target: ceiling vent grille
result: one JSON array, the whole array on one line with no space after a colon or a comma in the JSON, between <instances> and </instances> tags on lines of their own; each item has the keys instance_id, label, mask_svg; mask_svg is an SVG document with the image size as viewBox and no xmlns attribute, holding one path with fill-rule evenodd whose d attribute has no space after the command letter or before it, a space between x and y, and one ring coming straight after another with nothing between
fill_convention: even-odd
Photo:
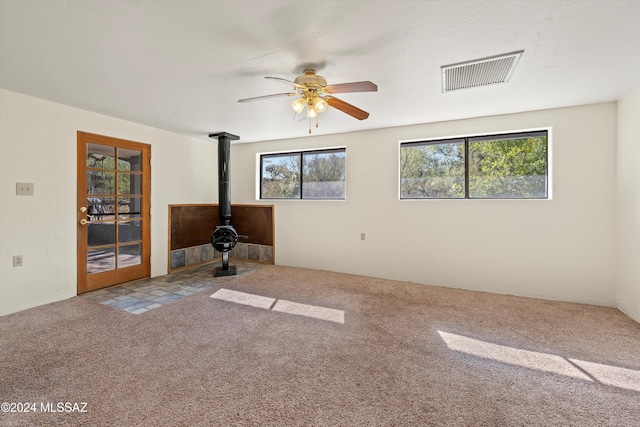
<instances>
[{"instance_id":1,"label":"ceiling vent grille","mask_svg":"<svg viewBox=\"0 0 640 427\"><path fill-rule=\"evenodd\" d=\"M524 51L510 53L441 67L442 73L442 82L443 92L490 85L508 82L519 59Z\"/></svg>"}]
</instances>

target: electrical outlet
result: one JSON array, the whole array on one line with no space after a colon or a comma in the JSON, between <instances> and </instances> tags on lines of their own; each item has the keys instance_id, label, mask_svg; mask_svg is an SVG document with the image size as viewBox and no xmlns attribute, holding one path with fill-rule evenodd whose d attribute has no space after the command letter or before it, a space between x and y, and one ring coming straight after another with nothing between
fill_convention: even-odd
<instances>
[{"instance_id":1,"label":"electrical outlet","mask_svg":"<svg viewBox=\"0 0 640 427\"><path fill-rule=\"evenodd\" d=\"M15 255L17 256L13 256L13 267L19 267L23 266L23 256L21 255Z\"/></svg>"},{"instance_id":2,"label":"electrical outlet","mask_svg":"<svg viewBox=\"0 0 640 427\"><path fill-rule=\"evenodd\" d=\"M362 241L366 240L366 235L365 233L362 233L361 232L360 237Z\"/></svg>"},{"instance_id":3,"label":"electrical outlet","mask_svg":"<svg viewBox=\"0 0 640 427\"><path fill-rule=\"evenodd\" d=\"M16 183L16 195L34 195L34 184L32 183Z\"/></svg>"}]
</instances>

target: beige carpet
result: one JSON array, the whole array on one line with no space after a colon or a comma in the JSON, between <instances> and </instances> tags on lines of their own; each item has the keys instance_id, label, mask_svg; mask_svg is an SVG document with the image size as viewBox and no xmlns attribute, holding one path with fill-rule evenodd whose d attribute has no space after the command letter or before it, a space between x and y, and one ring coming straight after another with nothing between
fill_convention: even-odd
<instances>
[{"instance_id":1,"label":"beige carpet","mask_svg":"<svg viewBox=\"0 0 640 427\"><path fill-rule=\"evenodd\" d=\"M636 426L640 425L640 325L614 309L448 289L349 275L276 266L268 266L155 310L137 316L78 297L0 318L0 402L36 403L35 413L0 413L0 426L78 425L115 426ZM50 412L65 403L86 403L85 413Z\"/></svg>"}]
</instances>

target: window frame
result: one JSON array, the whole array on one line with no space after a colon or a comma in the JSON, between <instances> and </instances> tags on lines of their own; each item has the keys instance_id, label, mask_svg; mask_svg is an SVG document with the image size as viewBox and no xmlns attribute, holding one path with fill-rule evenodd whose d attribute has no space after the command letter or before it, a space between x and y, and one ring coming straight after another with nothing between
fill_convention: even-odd
<instances>
[{"instance_id":1,"label":"window frame","mask_svg":"<svg viewBox=\"0 0 640 427\"><path fill-rule=\"evenodd\" d=\"M334 147L332 148L301 150L281 152L263 153L258 154L259 158L258 167L259 167L258 188L258 200L300 200L323 201L342 201L346 200L346 158L347 152L346 147ZM345 160L344 197L338 198L304 197L304 156L310 154L327 154L330 153L343 153ZM299 184L300 188L298 197L263 197L263 166L264 158L284 156L293 156L298 155L300 160L299 179Z\"/></svg>"},{"instance_id":2,"label":"window frame","mask_svg":"<svg viewBox=\"0 0 640 427\"><path fill-rule=\"evenodd\" d=\"M499 133L492 133L450 137L433 139L426 139L406 141L400 141L398 155L398 195L400 200L515 200L552 200L551 183L551 166L550 162L551 152L551 128L539 128L530 130L514 131ZM469 189L470 176L469 165L470 160L469 151L469 146L471 142L493 140L517 139L532 136L546 136L546 150L545 167L546 171L545 190L546 197L471 197ZM403 147L433 145L452 143L459 143L462 141L464 145L464 193L463 197L403 197L402 192L402 172L401 167Z\"/></svg>"}]
</instances>

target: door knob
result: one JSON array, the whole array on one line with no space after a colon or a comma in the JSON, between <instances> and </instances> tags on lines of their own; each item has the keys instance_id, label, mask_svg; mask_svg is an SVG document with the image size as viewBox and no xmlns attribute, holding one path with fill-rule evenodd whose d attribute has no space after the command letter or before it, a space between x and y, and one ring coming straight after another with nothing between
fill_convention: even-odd
<instances>
[{"instance_id":1,"label":"door knob","mask_svg":"<svg viewBox=\"0 0 640 427\"><path fill-rule=\"evenodd\" d=\"M78 222L82 225L86 225L87 224L87 220L86 219L82 219Z\"/></svg>"}]
</instances>

